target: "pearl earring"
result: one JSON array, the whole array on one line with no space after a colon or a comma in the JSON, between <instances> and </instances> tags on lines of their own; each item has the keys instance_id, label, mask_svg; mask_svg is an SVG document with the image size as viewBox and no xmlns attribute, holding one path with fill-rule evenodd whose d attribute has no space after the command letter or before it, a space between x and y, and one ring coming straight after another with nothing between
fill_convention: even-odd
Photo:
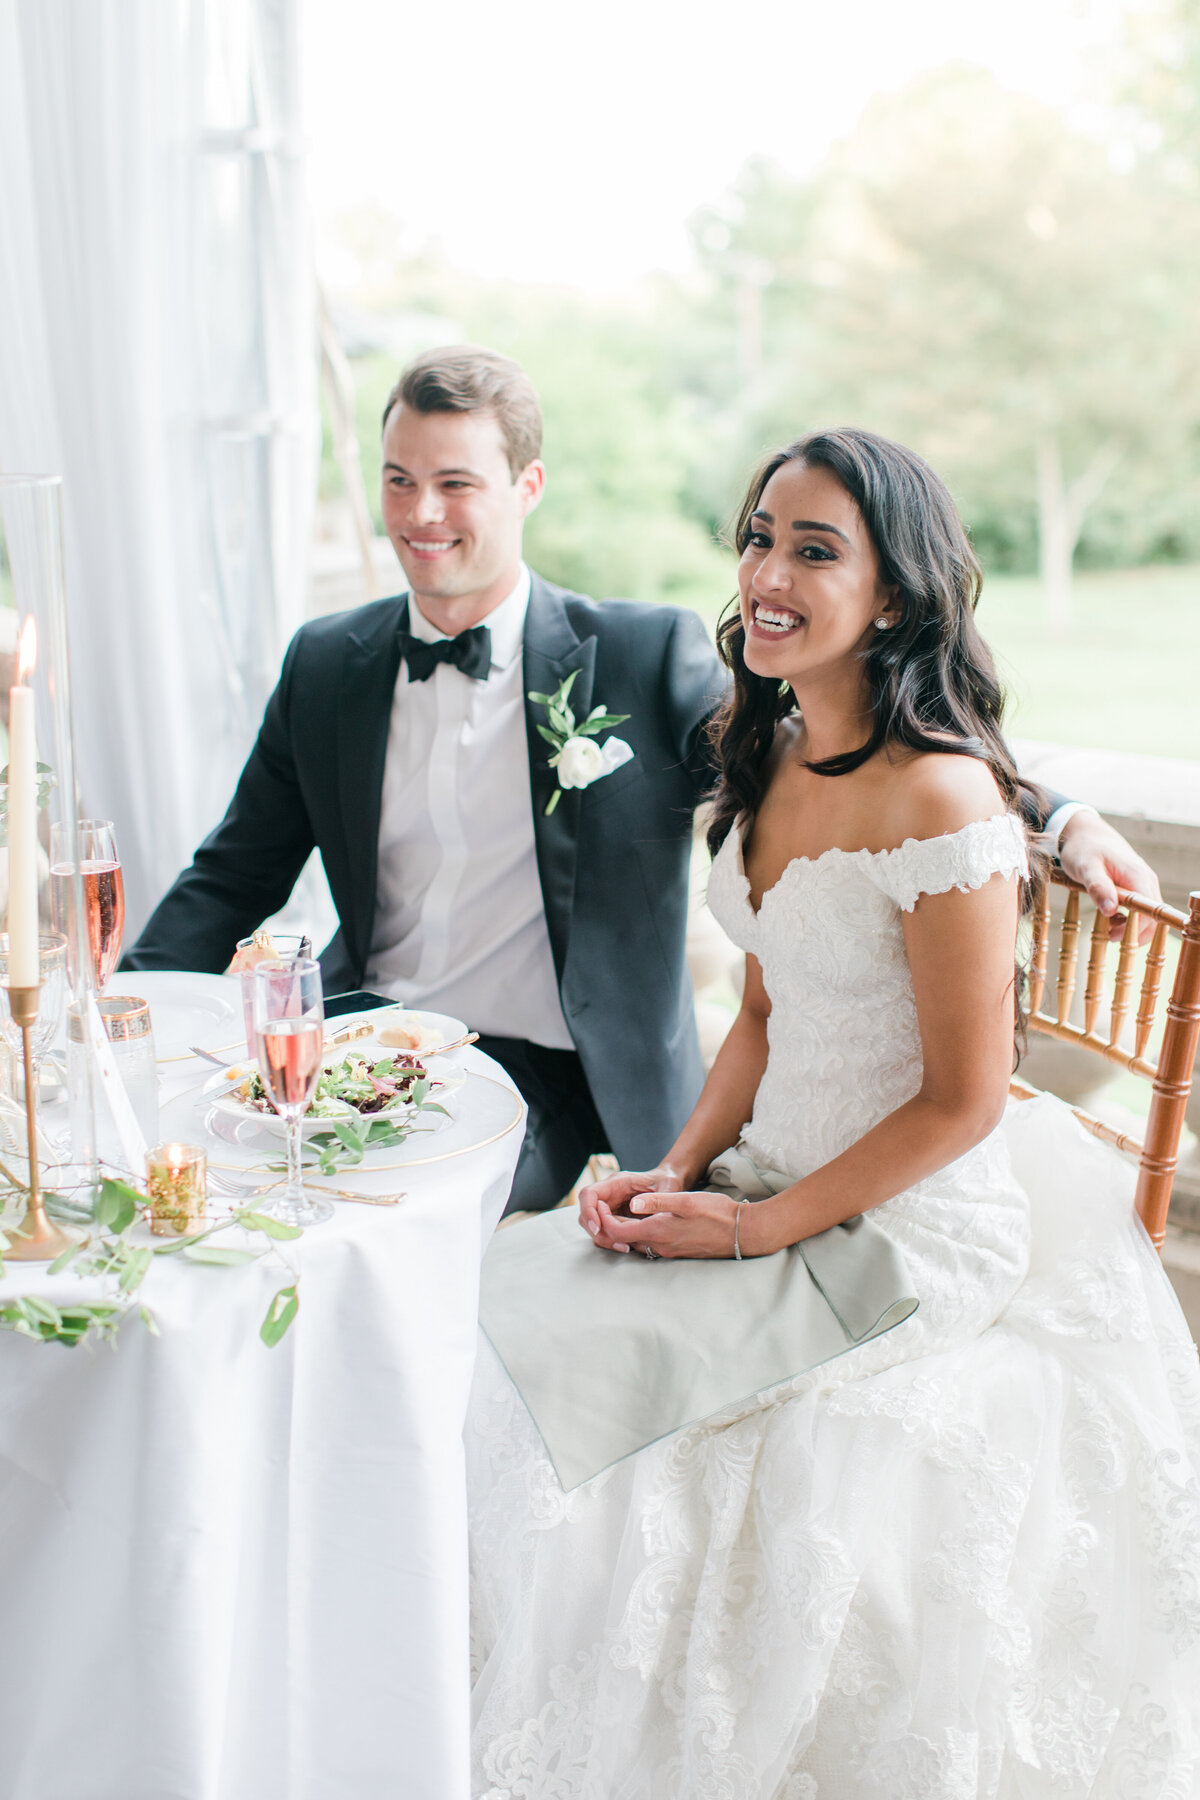
<instances>
[{"instance_id":1,"label":"pearl earring","mask_svg":"<svg viewBox=\"0 0 1200 1800\"><path fill-rule=\"evenodd\" d=\"M874 620L874 625L877 630L884 631L890 629L890 621L885 617L882 616Z\"/></svg>"}]
</instances>

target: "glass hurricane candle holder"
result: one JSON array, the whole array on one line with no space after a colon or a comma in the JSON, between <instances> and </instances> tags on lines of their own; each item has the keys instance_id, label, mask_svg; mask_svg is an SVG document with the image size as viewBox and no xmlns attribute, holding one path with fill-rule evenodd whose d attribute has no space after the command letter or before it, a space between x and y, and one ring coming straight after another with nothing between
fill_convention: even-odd
<instances>
[{"instance_id":1,"label":"glass hurricane candle holder","mask_svg":"<svg viewBox=\"0 0 1200 1800\"><path fill-rule=\"evenodd\" d=\"M36 1085L42 1062L61 1024L65 997L67 939L61 933L43 932L38 939L39 994L37 1018L30 1032L30 1047ZM8 998L9 961L7 932L0 935L0 1026L5 1044L15 1059L22 1055L22 1032L12 1016Z\"/></svg>"},{"instance_id":2,"label":"glass hurricane candle holder","mask_svg":"<svg viewBox=\"0 0 1200 1800\"><path fill-rule=\"evenodd\" d=\"M8 862L8 915L3 922L12 938L9 977L13 996L30 993L39 1003L22 999L9 1006L10 1015L23 1010L32 1033L48 998L31 986L24 959L28 949L32 969L42 925L50 923L67 938L65 983L72 1006L83 1007L94 990L95 980L88 938L86 897L80 867L66 600L63 573L60 477L36 475L0 475L0 716L7 703L11 767L4 779L3 859ZM89 1061L73 1124L73 1156L80 1178L72 1184L94 1194L99 1177L95 1148L94 1072ZM58 917L49 920L44 868L49 826L59 825L69 874L57 884ZM69 1239L57 1242L39 1227L9 1254L36 1261L56 1254ZM28 1208L32 1219L41 1209L32 1170ZM27 891L31 866L36 888ZM31 759L35 781L29 782Z\"/></svg>"},{"instance_id":3,"label":"glass hurricane candle holder","mask_svg":"<svg viewBox=\"0 0 1200 1800\"><path fill-rule=\"evenodd\" d=\"M147 1190L150 1203L150 1227L153 1234L163 1236L184 1236L201 1229L205 1216L207 1185L207 1159L203 1150L182 1143L165 1143L152 1148L147 1155Z\"/></svg>"}]
</instances>

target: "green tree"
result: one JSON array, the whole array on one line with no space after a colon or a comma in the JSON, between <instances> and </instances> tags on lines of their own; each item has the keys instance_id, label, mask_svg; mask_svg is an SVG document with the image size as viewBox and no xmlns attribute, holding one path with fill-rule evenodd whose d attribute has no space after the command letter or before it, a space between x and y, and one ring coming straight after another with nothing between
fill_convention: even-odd
<instances>
[{"instance_id":1,"label":"green tree","mask_svg":"<svg viewBox=\"0 0 1200 1800\"><path fill-rule=\"evenodd\" d=\"M541 398L545 418L546 496L526 527L526 551L531 564L550 579L586 593L701 605L706 609L732 589L729 561L703 520L689 513L685 500L697 438L696 407L668 353L674 336L655 307L636 311L557 292L504 283L469 282L430 260L392 259L379 244L380 221L358 220L355 225L370 245L368 298L398 349L354 358L355 426L367 495L376 531L383 530L378 504L380 412L401 363L410 355L439 342L479 341L515 357L528 369ZM332 496L341 487L330 441L326 446L325 491ZM676 297L664 289L663 309L677 309Z\"/></svg>"},{"instance_id":2,"label":"green tree","mask_svg":"<svg viewBox=\"0 0 1200 1800\"><path fill-rule=\"evenodd\" d=\"M699 223L730 290L749 254L764 264L764 362L775 378L755 399L759 438L778 438L810 423L856 422L904 437L948 475L986 547L1010 552L1034 515L1049 618L1061 629L1069 618L1072 565L1089 510L1106 486L1121 488L1117 508L1143 556L1168 544L1181 512L1177 471L1189 443L1197 376L1183 299L1196 264L1176 192L1149 171L1114 169L1104 146L1071 130L1057 112L1004 90L981 70L940 69L870 107L859 127L811 182L798 183L758 170L736 197L723 246L710 218Z\"/></svg>"},{"instance_id":3,"label":"green tree","mask_svg":"<svg viewBox=\"0 0 1200 1800\"><path fill-rule=\"evenodd\" d=\"M1158 5L1129 12L1119 46L1113 88L1135 125L1134 146L1142 157L1162 164L1165 176L1194 194L1200 187L1200 11L1193 0L1158 0Z\"/></svg>"}]
</instances>

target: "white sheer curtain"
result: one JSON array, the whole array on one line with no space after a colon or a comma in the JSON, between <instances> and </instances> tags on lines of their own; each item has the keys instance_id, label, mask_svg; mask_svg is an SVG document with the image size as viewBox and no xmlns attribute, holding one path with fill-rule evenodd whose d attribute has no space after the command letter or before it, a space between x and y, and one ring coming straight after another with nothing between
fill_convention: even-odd
<instances>
[{"instance_id":1,"label":"white sheer curtain","mask_svg":"<svg viewBox=\"0 0 1200 1800\"><path fill-rule=\"evenodd\" d=\"M115 820L126 871L129 940L200 838L220 816L255 730L288 636L302 620L319 438L315 292L298 123L298 0L0 0L0 469L63 473L79 781L86 809Z\"/></svg>"}]
</instances>

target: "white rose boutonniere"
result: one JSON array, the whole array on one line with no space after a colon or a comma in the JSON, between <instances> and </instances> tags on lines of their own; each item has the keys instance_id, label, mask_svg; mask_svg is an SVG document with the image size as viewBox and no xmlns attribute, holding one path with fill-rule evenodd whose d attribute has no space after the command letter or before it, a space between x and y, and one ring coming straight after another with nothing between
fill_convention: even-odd
<instances>
[{"instance_id":1,"label":"white rose boutonniere","mask_svg":"<svg viewBox=\"0 0 1200 1800\"><path fill-rule=\"evenodd\" d=\"M585 788L605 772L603 752L591 737L576 735L567 739L556 757L560 786L564 789Z\"/></svg>"},{"instance_id":2,"label":"white rose boutonniere","mask_svg":"<svg viewBox=\"0 0 1200 1800\"><path fill-rule=\"evenodd\" d=\"M545 808L546 817L554 812L563 790L585 788L631 759L634 753L629 745L620 740L609 738L602 746L594 741L598 733L624 722L630 715L609 714L602 704L595 707L584 722L578 724L569 703L570 692L578 673L576 669L552 696L530 691L528 699L547 708L548 725L537 725L538 733L552 746L554 753L549 759L549 765L557 770L559 785Z\"/></svg>"}]
</instances>

